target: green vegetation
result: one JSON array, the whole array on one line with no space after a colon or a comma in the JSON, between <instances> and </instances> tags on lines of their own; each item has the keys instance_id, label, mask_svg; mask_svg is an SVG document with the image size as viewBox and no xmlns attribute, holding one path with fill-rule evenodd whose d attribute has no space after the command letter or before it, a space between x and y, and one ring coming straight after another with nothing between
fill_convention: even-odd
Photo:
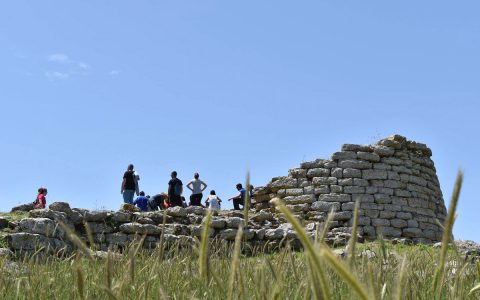
<instances>
[{"instance_id":1,"label":"green vegetation","mask_svg":"<svg viewBox=\"0 0 480 300\"><path fill-rule=\"evenodd\" d=\"M118 256L111 253L103 260L94 259L87 255L81 255L87 250L85 245L81 246L82 252L66 259L51 259L45 262L38 262L34 259L26 259L20 263L20 269L7 268L7 261L0 261L0 295L2 299L202 299L401 299L478 299L480 291L473 290L480 280L480 264L467 260L456 252L453 247L447 247L451 231L462 178L460 173L452 200L442 248L423 245L410 246L399 244L395 245L382 240L373 243L357 244L351 240L346 258L338 258L329 247L320 242L325 231L319 230L316 242L309 240L295 218L280 202L276 204L295 228L304 247L305 252L293 252L286 248L275 254L258 254L246 257L242 255L242 230L239 231L234 245L225 245L212 248L207 239L208 230L204 230L203 236L196 249L183 249L176 247L168 251L158 250L153 251L141 250L140 243L131 245L125 255ZM207 215L206 224L211 219Z\"/></svg>"}]
</instances>

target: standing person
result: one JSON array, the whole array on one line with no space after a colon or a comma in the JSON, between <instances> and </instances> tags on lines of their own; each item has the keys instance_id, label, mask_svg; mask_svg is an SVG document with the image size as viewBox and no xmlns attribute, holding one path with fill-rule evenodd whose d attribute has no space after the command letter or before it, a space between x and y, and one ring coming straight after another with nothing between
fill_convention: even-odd
<instances>
[{"instance_id":1,"label":"standing person","mask_svg":"<svg viewBox=\"0 0 480 300\"><path fill-rule=\"evenodd\" d=\"M193 179L185 186L192 191L192 193L190 197L190 206L202 206L201 202L203 195L203 191L207 188L207 184L203 182L203 181L199 179L199 174L195 172L194 177L194 179Z\"/></svg>"},{"instance_id":2,"label":"standing person","mask_svg":"<svg viewBox=\"0 0 480 300\"><path fill-rule=\"evenodd\" d=\"M178 206L183 206L182 200L183 184L181 180L177 178L177 173L178 172L174 171L171 174L171 179L168 184L168 196L170 201L170 205L171 207Z\"/></svg>"},{"instance_id":3,"label":"standing person","mask_svg":"<svg viewBox=\"0 0 480 300\"><path fill-rule=\"evenodd\" d=\"M143 212L149 211L148 210L148 200L149 200L146 196L145 198L145 194L142 190L139 194L140 194L135 200L133 203L135 205Z\"/></svg>"},{"instance_id":4,"label":"standing person","mask_svg":"<svg viewBox=\"0 0 480 300\"><path fill-rule=\"evenodd\" d=\"M221 204L222 200L217 196L215 190L211 190L209 195L205 202L206 206L210 208L212 210L219 211L221 208Z\"/></svg>"},{"instance_id":5,"label":"standing person","mask_svg":"<svg viewBox=\"0 0 480 300\"><path fill-rule=\"evenodd\" d=\"M139 193L139 189L138 184L136 177L134 173L134 166L133 164L129 164L127 168L127 170L124 174L121 187L121 194L123 194L124 203L133 204L133 200L135 193L138 197Z\"/></svg>"},{"instance_id":6,"label":"standing person","mask_svg":"<svg viewBox=\"0 0 480 300\"><path fill-rule=\"evenodd\" d=\"M236 188L239 192L239 194L227 200L229 201L233 200L234 210L240 210L240 205L244 206L244 204L246 192L242 185L243 184L238 183L236 186Z\"/></svg>"},{"instance_id":7,"label":"standing person","mask_svg":"<svg viewBox=\"0 0 480 300\"><path fill-rule=\"evenodd\" d=\"M46 198L47 192L48 194L47 188L41 187L38 189L38 193L35 202L35 208L42 209L46 207Z\"/></svg>"},{"instance_id":8,"label":"standing person","mask_svg":"<svg viewBox=\"0 0 480 300\"><path fill-rule=\"evenodd\" d=\"M165 208L165 202L169 203L168 202L168 195L165 193L160 193L162 194L157 194L151 197L150 198L148 201L148 205L150 210L153 211L161 210Z\"/></svg>"}]
</instances>

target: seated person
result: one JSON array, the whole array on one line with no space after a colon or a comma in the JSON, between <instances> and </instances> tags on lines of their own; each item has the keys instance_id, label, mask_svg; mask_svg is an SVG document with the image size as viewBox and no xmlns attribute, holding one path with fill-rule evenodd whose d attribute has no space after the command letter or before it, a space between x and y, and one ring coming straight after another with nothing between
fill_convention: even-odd
<instances>
[{"instance_id":1,"label":"seated person","mask_svg":"<svg viewBox=\"0 0 480 300\"><path fill-rule=\"evenodd\" d=\"M221 204L222 200L217 196L215 190L211 190L210 194L206 200L205 202L206 206L210 208L212 210L219 211L221 208Z\"/></svg>"},{"instance_id":2,"label":"seated person","mask_svg":"<svg viewBox=\"0 0 480 300\"><path fill-rule=\"evenodd\" d=\"M142 190L140 193L140 196L137 197L133 203L135 205L143 212L149 211L148 210L148 199L149 198L145 197L145 193Z\"/></svg>"},{"instance_id":3,"label":"seated person","mask_svg":"<svg viewBox=\"0 0 480 300\"><path fill-rule=\"evenodd\" d=\"M165 209L165 201L168 205L168 195L165 193L160 193L162 194L157 194L149 198L148 203L149 210L154 211Z\"/></svg>"},{"instance_id":4,"label":"seated person","mask_svg":"<svg viewBox=\"0 0 480 300\"><path fill-rule=\"evenodd\" d=\"M240 205L244 206L245 197L246 193L245 189L241 186L243 185L239 183L236 186L236 187L239 192L239 194L227 200L229 201L233 200L234 210L240 210Z\"/></svg>"}]
</instances>

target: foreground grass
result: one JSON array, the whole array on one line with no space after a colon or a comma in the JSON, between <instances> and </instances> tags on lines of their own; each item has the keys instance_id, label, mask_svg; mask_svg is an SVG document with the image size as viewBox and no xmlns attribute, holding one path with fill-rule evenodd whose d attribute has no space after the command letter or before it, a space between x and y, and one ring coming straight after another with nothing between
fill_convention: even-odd
<instances>
[{"instance_id":1,"label":"foreground grass","mask_svg":"<svg viewBox=\"0 0 480 300\"><path fill-rule=\"evenodd\" d=\"M462 179L460 173L450 205L442 247L394 245L381 240L374 243L356 244L354 240L350 241L348 254L343 258L337 258L329 247L320 242L325 231L319 230L316 241L309 240L295 217L279 202L278 207L292 224L306 251L295 253L285 248L280 253L267 255L242 256L242 228L238 232L235 245L221 245L213 249L209 247L206 229L196 249L175 249L168 252L160 250L150 252L139 250L138 245L132 245L125 255L116 256L110 253L106 259L97 260L78 254L69 258L36 263L34 258L25 259L16 270L6 261L0 261L0 298L5 299L479 299L480 264L459 255L454 248L448 246ZM79 245L79 249L86 249L86 245Z\"/></svg>"},{"instance_id":2,"label":"foreground grass","mask_svg":"<svg viewBox=\"0 0 480 300\"><path fill-rule=\"evenodd\" d=\"M217 255L209 259L209 280L205 281L200 275L197 255L189 251L174 251L173 256L165 260L157 253L140 252L134 257L124 254L121 259L90 260L83 258L75 258L37 263L28 260L20 264L21 270L4 271L0 273L0 298L5 299L157 299L192 299L196 298L227 299L232 265L231 259ZM363 284L374 292L373 297L377 299L392 299L401 287L404 299L432 299L432 290L440 249L422 245L410 246L376 243L361 244L357 250L360 254L353 262L354 275ZM238 262L238 266L233 283L233 298L244 299L304 299L315 298L308 262L305 258L307 254L284 251L277 254L241 258ZM444 287L442 291L442 298L457 299L466 299L469 292L479 278L478 265L464 260L452 250L447 256L447 263ZM335 270L325 265L324 270L327 283L331 291L329 299L357 299L357 294ZM366 248L376 257L368 258L360 253ZM398 282L402 263L404 264L403 283ZM471 298L476 300L474 293Z\"/></svg>"}]
</instances>

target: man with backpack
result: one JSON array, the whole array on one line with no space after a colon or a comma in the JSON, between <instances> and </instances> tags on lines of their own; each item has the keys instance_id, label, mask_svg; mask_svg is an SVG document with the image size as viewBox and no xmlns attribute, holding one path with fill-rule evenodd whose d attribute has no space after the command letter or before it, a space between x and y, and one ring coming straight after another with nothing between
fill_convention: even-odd
<instances>
[{"instance_id":1,"label":"man with backpack","mask_svg":"<svg viewBox=\"0 0 480 300\"><path fill-rule=\"evenodd\" d=\"M171 207L178 206L183 206L182 200L183 184L181 180L177 178L177 173L178 172L174 171L171 174L171 179L168 184L169 185L168 190L168 196L170 201L170 205Z\"/></svg>"}]
</instances>

